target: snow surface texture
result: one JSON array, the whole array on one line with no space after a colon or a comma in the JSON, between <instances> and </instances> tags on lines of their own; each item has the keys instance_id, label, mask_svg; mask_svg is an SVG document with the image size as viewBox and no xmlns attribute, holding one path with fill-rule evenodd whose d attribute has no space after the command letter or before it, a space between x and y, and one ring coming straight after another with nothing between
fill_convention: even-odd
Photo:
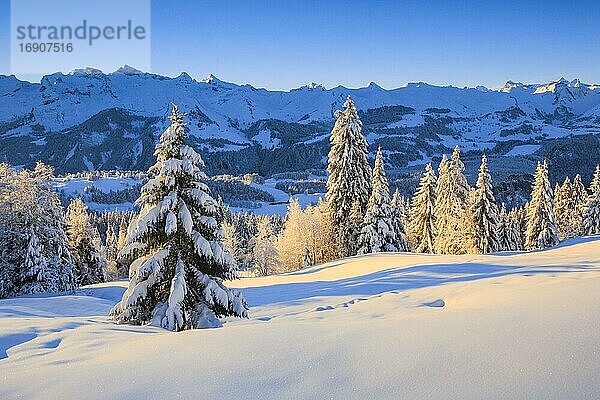
<instances>
[{"instance_id":1,"label":"snow surface texture","mask_svg":"<svg viewBox=\"0 0 600 400\"><path fill-rule=\"evenodd\" d=\"M600 298L600 236L569 240L552 249L538 252L456 256L391 253L354 257L287 274L258 278L245 278L229 284L240 288L252 307L249 320L227 320L224 328L170 333L160 328L118 325L109 322L105 316L126 288L126 281L94 285L69 296L6 299L0 301L0 398L38 399L157 399L172 398L307 399L324 398L347 399L596 399L600 382Z\"/></svg>"}]
</instances>

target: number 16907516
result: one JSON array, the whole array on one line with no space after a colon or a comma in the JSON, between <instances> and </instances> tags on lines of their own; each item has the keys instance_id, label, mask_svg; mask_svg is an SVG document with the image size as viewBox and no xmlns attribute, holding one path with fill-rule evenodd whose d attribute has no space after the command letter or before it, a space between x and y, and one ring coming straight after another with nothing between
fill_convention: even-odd
<instances>
[{"instance_id":1,"label":"number 16907516","mask_svg":"<svg viewBox=\"0 0 600 400\"><path fill-rule=\"evenodd\" d=\"M50 53L69 52L73 51L73 43L53 42L28 42L26 43L19 43L19 48L21 52L34 53Z\"/></svg>"}]
</instances>

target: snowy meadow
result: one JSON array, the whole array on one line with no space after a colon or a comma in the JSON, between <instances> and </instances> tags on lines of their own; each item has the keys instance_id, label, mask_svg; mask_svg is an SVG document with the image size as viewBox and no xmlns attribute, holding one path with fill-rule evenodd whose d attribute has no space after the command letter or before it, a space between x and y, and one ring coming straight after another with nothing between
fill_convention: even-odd
<instances>
[{"instance_id":1,"label":"snowy meadow","mask_svg":"<svg viewBox=\"0 0 600 400\"><path fill-rule=\"evenodd\" d=\"M595 398L600 382L597 371L600 366L600 332L598 290L600 283L600 236L568 240L556 248L536 252L453 256L401 253L360 256L311 267L301 271L266 277L243 278L228 284L241 290L251 307L249 319L226 319L223 328L172 333L150 326L115 325L106 314L122 296L128 282L122 281L86 286L71 295L46 295L0 300L0 397L36 399L61 398L118 399L211 398L345 398L470 399L493 398Z\"/></svg>"}]
</instances>

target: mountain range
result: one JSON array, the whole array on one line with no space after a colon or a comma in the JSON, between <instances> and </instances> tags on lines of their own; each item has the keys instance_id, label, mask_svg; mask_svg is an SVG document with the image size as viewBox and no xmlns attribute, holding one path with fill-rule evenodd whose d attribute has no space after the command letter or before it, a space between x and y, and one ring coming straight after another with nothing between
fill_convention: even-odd
<instances>
[{"instance_id":1,"label":"mountain range","mask_svg":"<svg viewBox=\"0 0 600 400\"><path fill-rule=\"evenodd\" d=\"M185 72L174 78L144 72L126 66L107 74L92 68L75 70L68 74L56 73L44 76L39 83L22 81L13 76L0 76L0 159L16 166L30 167L38 159L51 164L60 172L106 169L146 169L153 161L153 147L166 126L171 102L188 114L189 141L206 159L209 172L239 174L253 171L267 177L278 173L324 168L329 147L328 137L334 121L333 112L341 107L348 94L353 98L363 122L363 130L371 149L382 146L390 174L400 174L422 169L424 163L438 160L440 155L458 144L463 150L469 172L484 150L503 174L529 173L538 159L547 158L555 177L578 172L590 175L594 165L600 161L600 86L564 79L542 84L526 84L509 81L499 89L436 86L421 82L387 90L372 82L367 87L351 89L340 86L328 89L314 82L291 91L273 91L222 81L212 75L198 82Z\"/></svg>"}]
</instances>

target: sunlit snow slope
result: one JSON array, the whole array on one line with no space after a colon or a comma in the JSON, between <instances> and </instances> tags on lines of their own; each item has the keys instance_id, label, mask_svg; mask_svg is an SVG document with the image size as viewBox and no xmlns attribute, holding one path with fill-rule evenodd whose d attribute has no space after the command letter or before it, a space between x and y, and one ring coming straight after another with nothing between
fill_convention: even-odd
<instances>
[{"instance_id":1,"label":"sunlit snow slope","mask_svg":"<svg viewBox=\"0 0 600 400\"><path fill-rule=\"evenodd\" d=\"M600 236L566 242L554 249L532 253L479 256L444 256L405 254L385 254L344 259L291 274L262 278L244 278L231 284L242 289L252 307L250 320L228 320L223 329L169 333L157 328L113 325L105 316L124 289L125 282L97 285L70 296L0 300L0 398L51 399L219 399L223 398L272 399L597 399L600 379Z\"/></svg>"}]
</instances>

